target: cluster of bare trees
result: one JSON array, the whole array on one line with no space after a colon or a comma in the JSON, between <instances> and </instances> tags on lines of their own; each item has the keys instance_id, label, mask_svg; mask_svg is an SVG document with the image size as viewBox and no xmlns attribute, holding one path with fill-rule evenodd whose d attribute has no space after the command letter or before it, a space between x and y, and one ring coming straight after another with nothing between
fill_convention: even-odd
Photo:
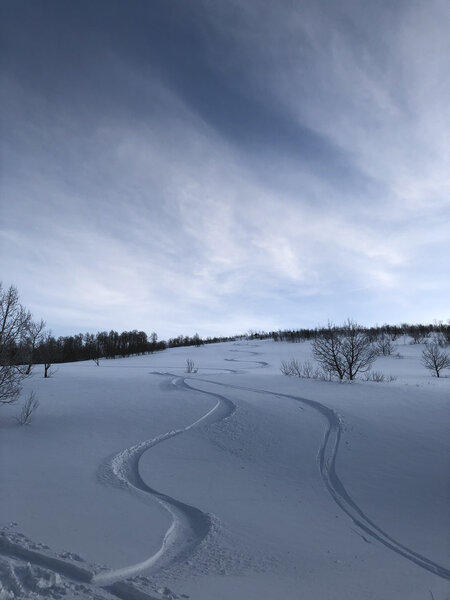
<instances>
[{"instance_id":1,"label":"cluster of bare trees","mask_svg":"<svg viewBox=\"0 0 450 600\"><path fill-rule=\"evenodd\" d=\"M4 289L0 281L0 404L12 404L19 398L24 378L30 374L36 348L44 336L45 324L42 320L38 322L34 321L30 312L20 302L17 290L14 286ZM30 421L31 415L39 404L32 391L29 398L25 403L21 413L18 418L20 423L25 424Z\"/></svg>"},{"instance_id":2,"label":"cluster of bare trees","mask_svg":"<svg viewBox=\"0 0 450 600\"><path fill-rule=\"evenodd\" d=\"M432 324L409 324L405 323L398 325L390 325L386 324L379 326L364 328L365 333L369 336L372 341L376 342L382 338L387 341L388 340L394 345L401 337L409 339L412 344L421 344L431 337L435 338L441 346L450 344L450 319L446 323L443 321L436 321ZM303 328L295 330L282 330L270 332L263 332L253 333L253 338L264 339L271 338L275 341L301 342L311 340L325 332L327 328L315 328L313 329ZM335 326L336 330L345 329L345 324L342 326Z\"/></svg>"},{"instance_id":3,"label":"cluster of bare trees","mask_svg":"<svg viewBox=\"0 0 450 600\"><path fill-rule=\"evenodd\" d=\"M372 331L364 328L349 318L342 326L337 326L329 322L326 328L316 329L311 345L313 356L319 365L321 370L316 369L308 362L301 364L294 359L282 362L280 369L283 374L300 377L315 378L336 378L340 380L353 380L359 375L364 375L366 380L377 381L391 381L395 379L391 376L386 377L377 372L370 375L369 372L378 355L389 356L393 354L397 347L395 341L396 337L386 331L380 331L376 337ZM438 330L432 333L432 337L420 338L426 344L421 356L422 364L438 378L443 369L450 368L450 355L442 348L447 345L447 328L440 323ZM418 335L419 328L415 326L412 330Z\"/></svg>"}]
</instances>

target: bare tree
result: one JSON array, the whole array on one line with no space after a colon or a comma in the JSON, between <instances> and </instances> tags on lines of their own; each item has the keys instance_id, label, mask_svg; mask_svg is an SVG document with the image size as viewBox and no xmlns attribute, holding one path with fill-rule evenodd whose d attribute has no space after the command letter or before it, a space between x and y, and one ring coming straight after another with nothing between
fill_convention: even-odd
<instances>
[{"instance_id":1,"label":"bare tree","mask_svg":"<svg viewBox=\"0 0 450 600\"><path fill-rule=\"evenodd\" d=\"M436 377L440 377L440 373L442 369L450 368L450 358L449 354L439 348L439 345L436 343L426 343L425 348L422 353L422 363L426 368L434 373Z\"/></svg>"},{"instance_id":2,"label":"bare tree","mask_svg":"<svg viewBox=\"0 0 450 600\"><path fill-rule=\"evenodd\" d=\"M349 318L342 327L337 327L329 322L327 328L318 333L312 343L312 350L314 358L318 361L324 371L336 375L341 381L345 378L352 380L360 373L367 372L376 358L377 352L372 343L370 336L356 323Z\"/></svg>"},{"instance_id":3,"label":"bare tree","mask_svg":"<svg viewBox=\"0 0 450 600\"><path fill-rule=\"evenodd\" d=\"M44 336L44 330L46 325L45 321L41 319L39 322L30 321L29 331L26 337L26 344L28 348L29 357L28 358L28 366L26 370L26 375L30 374L33 364L34 352L36 347L43 338Z\"/></svg>"},{"instance_id":4,"label":"bare tree","mask_svg":"<svg viewBox=\"0 0 450 600\"><path fill-rule=\"evenodd\" d=\"M0 404L8 404L16 401L20 393L22 381L27 374L24 366L23 347L30 329L31 319L31 313L20 304L17 289L13 286L5 290L0 282Z\"/></svg>"},{"instance_id":5,"label":"bare tree","mask_svg":"<svg viewBox=\"0 0 450 600\"><path fill-rule=\"evenodd\" d=\"M49 378L56 372L51 370L51 367L54 362L58 360L58 352L57 343L52 334L49 329L41 339L38 350L44 366L44 378Z\"/></svg>"},{"instance_id":6,"label":"bare tree","mask_svg":"<svg viewBox=\"0 0 450 600\"><path fill-rule=\"evenodd\" d=\"M345 373L345 365L341 351L342 347L342 338L337 328L329 321L327 328L318 333L312 343L312 352L314 357L325 371L337 375L340 380L344 379Z\"/></svg>"},{"instance_id":7,"label":"bare tree","mask_svg":"<svg viewBox=\"0 0 450 600\"><path fill-rule=\"evenodd\" d=\"M32 415L37 409L39 407L39 403L35 396L35 392L32 391L23 405L20 413L18 417L16 417L18 422L22 425L30 424Z\"/></svg>"},{"instance_id":8,"label":"bare tree","mask_svg":"<svg viewBox=\"0 0 450 600\"><path fill-rule=\"evenodd\" d=\"M358 373L365 373L370 369L377 356L377 352L373 345L370 337L363 329L360 325L350 319L344 324L342 336L341 353L345 367L346 378L353 381Z\"/></svg>"}]
</instances>

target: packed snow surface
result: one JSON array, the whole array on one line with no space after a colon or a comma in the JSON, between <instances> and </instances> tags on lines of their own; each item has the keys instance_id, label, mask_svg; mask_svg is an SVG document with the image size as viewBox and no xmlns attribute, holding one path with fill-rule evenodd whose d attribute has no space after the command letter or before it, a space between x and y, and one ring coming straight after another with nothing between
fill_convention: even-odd
<instances>
[{"instance_id":1,"label":"packed snow surface","mask_svg":"<svg viewBox=\"0 0 450 600\"><path fill-rule=\"evenodd\" d=\"M24 395L33 388L41 404L30 426L19 426L15 418L19 405L0 408L0 600L64 598L153 600L190 598L194 600L268 600L284 598L323 600L445 600L450 598L450 418L450 377L434 378L420 364L421 345L400 344L399 355L379 358L374 368L397 378L389 383L359 381L344 383L285 377L280 372L281 360L311 358L310 345L244 340L195 348L180 348L138 357L59 365L53 377L44 380L39 365L25 384ZM185 373L187 358L194 360L195 372Z\"/></svg>"}]
</instances>

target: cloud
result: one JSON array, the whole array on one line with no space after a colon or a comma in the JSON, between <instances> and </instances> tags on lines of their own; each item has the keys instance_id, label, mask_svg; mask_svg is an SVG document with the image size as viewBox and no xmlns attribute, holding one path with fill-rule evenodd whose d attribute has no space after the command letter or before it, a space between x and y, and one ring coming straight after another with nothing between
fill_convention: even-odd
<instances>
[{"instance_id":1,"label":"cloud","mask_svg":"<svg viewBox=\"0 0 450 600\"><path fill-rule=\"evenodd\" d=\"M71 333L75 329L143 329L167 336L198 331L201 335L233 333L251 328L296 327L352 316L366 322L445 318L448 270L438 258L448 254L449 201L448 80L448 5L437 2L372 7L367 17L361 3L347 2L326 9L316 3L258 3L196 4L191 15L168 13L139 4L125 15L118 4L95 30L96 11L62 14L52 2L39 14L37 30L16 43L12 32L8 37L10 65L3 74L2 104L7 114L2 145L2 278L18 285L23 300L56 331ZM31 47L49 62L45 73L32 72L36 58L28 58ZM55 40L62 44L61 57L51 58ZM169 42L156 28L179 35Z\"/></svg>"}]
</instances>

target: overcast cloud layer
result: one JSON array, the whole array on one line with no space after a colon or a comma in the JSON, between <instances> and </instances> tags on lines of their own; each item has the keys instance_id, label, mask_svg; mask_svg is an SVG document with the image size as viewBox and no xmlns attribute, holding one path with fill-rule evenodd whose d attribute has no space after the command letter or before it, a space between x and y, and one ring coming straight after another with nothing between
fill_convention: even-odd
<instances>
[{"instance_id":1,"label":"overcast cloud layer","mask_svg":"<svg viewBox=\"0 0 450 600\"><path fill-rule=\"evenodd\" d=\"M311 326L350 316L366 324L430 321L449 318L450 192L450 8L448 0L386 1L232 1L1 0L1 155L0 280L17 285L23 302L57 334L108 329L154 329L163 337L181 334L234 334L253 328L272 329Z\"/></svg>"}]
</instances>

